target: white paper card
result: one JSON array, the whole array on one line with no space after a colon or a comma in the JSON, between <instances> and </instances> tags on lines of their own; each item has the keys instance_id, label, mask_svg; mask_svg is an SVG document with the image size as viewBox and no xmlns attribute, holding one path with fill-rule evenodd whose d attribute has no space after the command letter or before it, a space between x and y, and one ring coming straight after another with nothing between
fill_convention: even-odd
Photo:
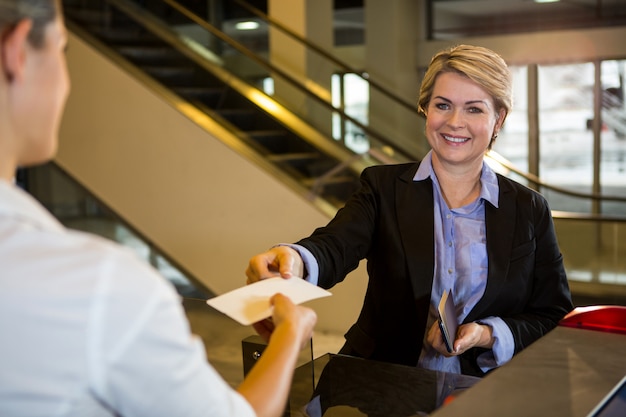
<instances>
[{"instance_id":1,"label":"white paper card","mask_svg":"<svg viewBox=\"0 0 626 417\"><path fill-rule=\"evenodd\" d=\"M332 295L330 292L314 285L298 277L287 278L275 277L253 283L207 300L207 304L244 325L249 325L272 316L272 308L270 304L270 298L277 293L281 293L289 298L296 304Z\"/></svg>"}]
</instances>

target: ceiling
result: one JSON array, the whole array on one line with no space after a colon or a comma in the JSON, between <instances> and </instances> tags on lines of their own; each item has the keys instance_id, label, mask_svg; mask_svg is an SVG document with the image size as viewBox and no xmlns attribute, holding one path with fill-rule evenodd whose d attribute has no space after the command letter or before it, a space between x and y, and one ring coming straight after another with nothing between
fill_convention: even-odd
<instances>
[{"instance_id":1,"label":"ceiling","mask_svg":"<svg viewBox=\"0 0 626 417\"><path fill-rule=\"evenodd\" d=\"M626 25L626 0L563 0L551 3L538 3L533 0L431 0L430 39L443 39L528 32ZM336 46L363 43L365 29L363 0L335 0L334 25ZM253 15L236 11L229 0L224 0L226 19L223 24L223 30L235 39L247 41L267 35L267 25ZM260 26L255 31L239 32L233 24L244 19L252 19L259 20ZM265 13L267 9L267 0L246 0L254 7Z\"/></svg>"},{"instance_id":2,"label":"ceiling","mask_svg":"<svg viewBox=\"0 0 626 417\"><path fill-rule=\"evenodd\" d=\"M585 13L594 13L595 9L608 11L619 6L626 6L626 0L562 0L550 3L539 3L533 0L432 0L433 7L439 10L457 14L466 17L474 17L504 14L518 14L516 13L529 14L544 13L548 11L571 11Z\"/></svg>"},{"instance_id":3,"label":"ceiling","mask_svg":"<svg viewBox=\"0 0 626 417\"><path fill-rule=\"evenodd\" d=\"M549 3L538 3L533 0L432 0L432 31L431 38L435 39L528 32L626 25L626 0L565 0Z\"/></svg>"}]
</instances>

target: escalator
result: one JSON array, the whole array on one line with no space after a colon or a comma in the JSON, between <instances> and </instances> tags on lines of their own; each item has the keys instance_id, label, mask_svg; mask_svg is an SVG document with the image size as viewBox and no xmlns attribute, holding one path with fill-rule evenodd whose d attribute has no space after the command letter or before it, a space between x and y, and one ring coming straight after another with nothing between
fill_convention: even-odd
<instances>
[{"instance_id":1,"label":"escalator","mask_svg":"<svg viewBox=\"0 0 626 417\"><path fill-rule=\"evenodd\" d=\"M220 57L200 48L198 44L171 29L185 18L162 2L148 2L162 14L158 17L134 2L117 0L97 1L65 0L64 6L68 28L83 39L102 48L109 48L187 102L211 117L236 135L244 145L276 166L281 172L301 185L304 193L317 195L336 208L340 208L358 185L359 173L365 166L380 162L370 156L362 157L321 133L283 107L276 111L277 103L256 88L225 69ZM214 29L219 37L233 43L226 35ZM225 43L221 49L233 47Z\"/></svg>"}]
</instances>

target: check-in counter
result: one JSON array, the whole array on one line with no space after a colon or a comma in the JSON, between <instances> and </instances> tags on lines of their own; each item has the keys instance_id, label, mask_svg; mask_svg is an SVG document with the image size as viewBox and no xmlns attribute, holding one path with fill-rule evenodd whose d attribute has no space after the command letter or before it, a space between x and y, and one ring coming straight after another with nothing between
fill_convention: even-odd
<instances>
[{"instance_id":1,"label":"check-in counter","mask_svg":"<svg viewBox=\"0 0 626 417\"><path fill-rule=\"evenodd\" d=\"M586 417L620 381L626 374L626 335L585 329L559 326L514 357L509 363L495 371L451 403L433 413L433 417L461 416L465 417L516 416Z\"/></svg>"},{"instance_id":2,"label":"check-in counter","mask_svg":"<svg viewBox=\"0 0 626 417\"><path fill-rule=\"evenodd\" d=\"M624 311L620 311L613 322L616 326L595 326L592 322L578 323L577 319L566 321L517 355L508 363L482 378L439 372L339 355L327 354L306 363L296 369L285 416L330 417L336 416L347 417L406 417L421 416L444 417L527 417L540 416L563 417L596 417L595 409L626 375L626 341ZM618 415L626 417L626 404L623 398L617 398ZM611 331L599 331L600 327Z\"/></svg>"}]
</instances>

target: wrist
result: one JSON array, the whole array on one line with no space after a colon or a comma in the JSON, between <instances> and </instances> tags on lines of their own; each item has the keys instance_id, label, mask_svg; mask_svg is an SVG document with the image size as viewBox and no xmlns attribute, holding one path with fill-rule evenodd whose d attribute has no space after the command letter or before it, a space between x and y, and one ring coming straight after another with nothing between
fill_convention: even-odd
<instances>
[{"instance_id":1,"label":"wrist","mask_svg":"<svg viewBox=\"0 0 626 417\"><path fill-rule=\"evenodd\" d=\"M494 343L493 334L493 328L488 324L479 321L475 323L480 326L481 333L480 331L480 336L478 346L485 348L491 349Z\"/></svg>"}]
</instances>

